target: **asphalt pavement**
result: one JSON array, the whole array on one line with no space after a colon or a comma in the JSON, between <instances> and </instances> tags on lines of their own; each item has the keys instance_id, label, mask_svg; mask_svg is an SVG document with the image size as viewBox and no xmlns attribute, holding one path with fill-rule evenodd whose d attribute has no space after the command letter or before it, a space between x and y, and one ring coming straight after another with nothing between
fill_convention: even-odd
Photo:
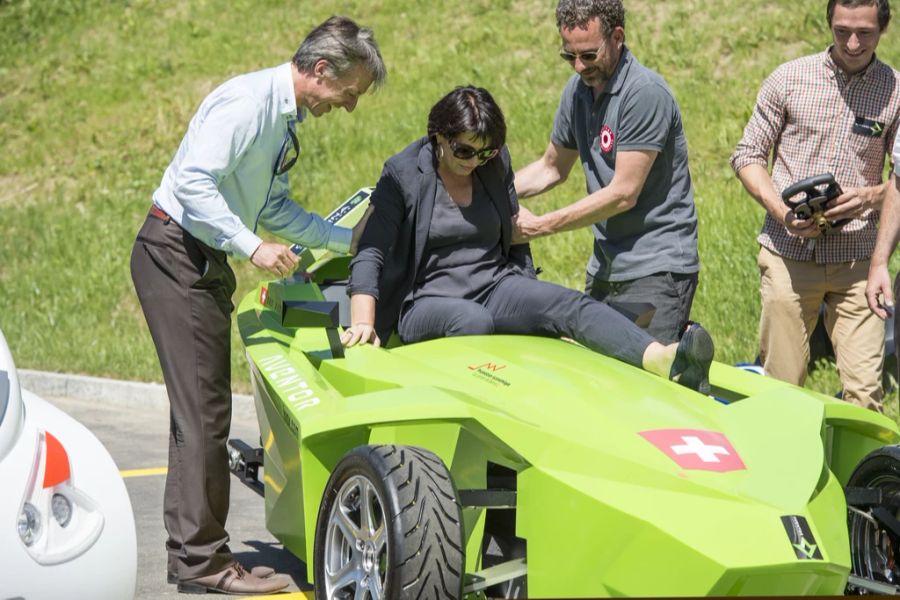
<instances>
[{"instance_id":1,"label":"asphalt pavement","mask_svg":"<svg viewBox=\"0 0 900 600\"><path fill-rule=\"evenodd\" d=\"M44 397L89 428L104 444L116 462L125 480L134 512L138 547L138 566L136 600L152 600L196 597L179 594L174 585L166 584L165 532L162 519L162 506L168 448L168 404L164 402L125 402L101 398ZM284 548L265 528L264 499L232 477L230 509L227 526L231 539L228 545L239 561L247 567L264 564L290 575L294 582L287 592L265 598L296 599L314 597L313 588L306 580L305 565ZM235 402L231 435L258 446L259 434L256 418L251 402Z\"/></svg>"}]
</instances>

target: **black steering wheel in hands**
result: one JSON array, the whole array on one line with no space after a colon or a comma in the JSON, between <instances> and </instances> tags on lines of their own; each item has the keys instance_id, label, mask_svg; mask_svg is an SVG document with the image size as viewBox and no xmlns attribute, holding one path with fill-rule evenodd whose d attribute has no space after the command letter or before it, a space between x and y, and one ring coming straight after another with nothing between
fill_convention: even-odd
<instances>
[{"instance_id":1,"label":"black steering wheel in hands","mask_svg":"<svg viewBox=\"0 0 900 600\"><path fill-rule=\"evenodd\" d=\"M841 195L843 191L831 173L825 173L804 179L789 186L782 193L782 200L792 211L795 217L799 219L813 219L819 230L825 233L833 229L838 229L851 220L847 218L830 221L824 216L824 211L828 208L827 203ZM798 199L801 194L806 194Z\"/></svg>"}]
</instances>

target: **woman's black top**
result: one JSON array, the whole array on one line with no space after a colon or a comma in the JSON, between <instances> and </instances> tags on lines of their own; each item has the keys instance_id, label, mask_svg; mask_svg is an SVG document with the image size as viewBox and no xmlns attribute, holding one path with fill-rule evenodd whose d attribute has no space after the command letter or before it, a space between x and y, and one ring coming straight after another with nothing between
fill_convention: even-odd
<instances>
[{"instance_id":1,"label":"woman's black top","mask_svg":"<svg viewBox=\"0 0 900 600\"><path fill-rule=\"evenodd\" d=\"M420 267L413 293L413 299L425 297L445 297L466 299L481 302L504 269L507 261L502 254L500 246L500 217L478 180L473 179L472 203L465 207L457 206L439 179L434 208L422 263Z\"/></svg>"}]
</instances>

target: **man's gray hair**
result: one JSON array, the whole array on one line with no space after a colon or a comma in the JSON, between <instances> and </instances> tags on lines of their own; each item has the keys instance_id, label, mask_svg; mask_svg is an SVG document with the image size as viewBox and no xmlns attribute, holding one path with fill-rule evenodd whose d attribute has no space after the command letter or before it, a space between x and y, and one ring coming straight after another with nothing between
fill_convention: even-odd
<instances>
[{"instance_id":1,"label":"man's gray hair","mask_svg":"<svg viewBox=\"0 0 900 600\"><path fill-rule=\"evenodd\" d=\"M622 0L559 0L556 12L557 27L566 29L583 28L594 18L599 18L604 35L609 36L615 27L625 27L625 11Z\"/></svg>"},{"instance_id":2,"label":"man's gray hair","mask_svg":"<svg viewBox=\"0 0 900 600\"><path fill-rule=\"evenodd\" d=\"M358 25L351 18L340 16L332 16L309 33L291 60L301 73L312 73L318 60L325 60L328 64L327 70L330 76L338 77L360 64L373 76L373 87L376 89L382 86L386 76L386 69L372 30Z\"/></svg>"}]
</instances>

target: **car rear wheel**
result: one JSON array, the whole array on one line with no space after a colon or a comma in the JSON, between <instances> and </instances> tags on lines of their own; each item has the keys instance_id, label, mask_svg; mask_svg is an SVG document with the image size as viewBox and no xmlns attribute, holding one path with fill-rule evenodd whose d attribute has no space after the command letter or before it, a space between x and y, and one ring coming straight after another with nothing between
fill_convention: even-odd
<instances>
[{"instance_id":1,"label":"car rear wheel","mask_svg":"<svg viewBox=\"0 0 900 600\"><path fill-rule=\"evenodd\" d=\"M416 447L387 445L356 447L341 459L328 481L318 515L314 553L315 584L317 600L420 598L460 598L464 571L464 553L461 511L449 472L440 458L428 451Z\"/></svg>"},{"instance_id":2,"label":"car rear wheel","mask_svg":"<svg viewBox=\"0 0 900 600\"><path fill-rule=\"evenodd\" d=\"M849 506L848 519L852 567L851 575L870 581L896 586L900 585L900 537L884 524L900 517L900 446L886 446L867 455L855 469L848 482L848 488L867 488L880 490L881 504L865 506Z\"/></svg>"}]
</instances>

